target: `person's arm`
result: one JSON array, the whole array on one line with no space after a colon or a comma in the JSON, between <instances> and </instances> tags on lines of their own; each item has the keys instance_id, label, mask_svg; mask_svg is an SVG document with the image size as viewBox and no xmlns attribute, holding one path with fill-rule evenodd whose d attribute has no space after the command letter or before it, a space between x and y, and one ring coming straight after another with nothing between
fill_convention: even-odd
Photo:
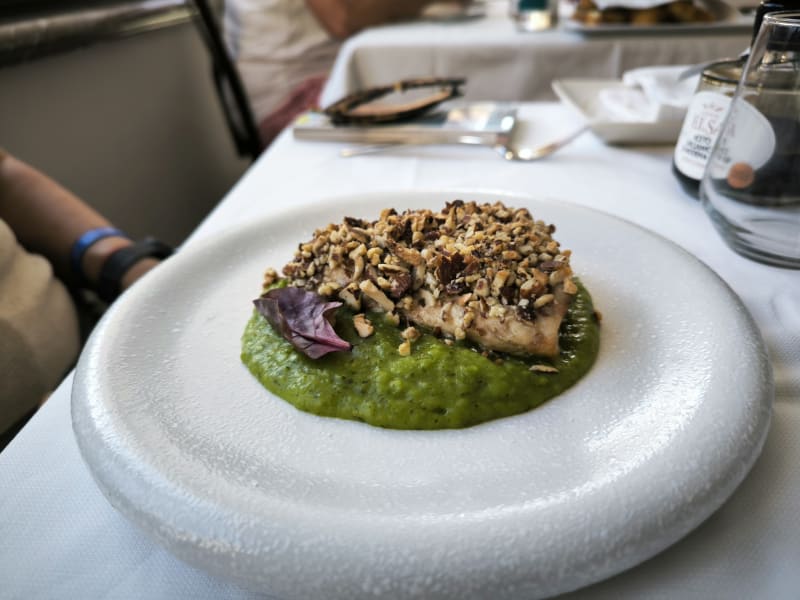
<instances>
[{"instance_id":1,"label":"person's arm","mask_svg":"<svg viewBox=\"0 0 800 600\"><path fill-rule=\"evenodd\" d=\"M367 27L395 21L409 19L419 16L423 9L436 0L305 0L307 6L319 22L332 37L338 39L344 39Z\"/></svg>"},{"instance_id":2,"label":"person's arm","mask_svg":"<svg viewBox=\"0 0 800 600\"><path fill-rule=\"evenodd\" d=\"M13 230L20 244L30 251L43 255L51 262L57 276L68 284L79 283L70 266L70 253L73 245L85 232L98 227L107 227L111 225L108 220L69 191L36 169L0 150L0 216ZM101 269L107 258L115 251L132 243L130 239L120 236L104 237L88 247L82 258L81 266L88 282L93 285L97 283ZM126 289L139 277L159 262L155 259L145 258L133 265L124 275L121 281L121 289Z\"/></svg>"}]
</instances>

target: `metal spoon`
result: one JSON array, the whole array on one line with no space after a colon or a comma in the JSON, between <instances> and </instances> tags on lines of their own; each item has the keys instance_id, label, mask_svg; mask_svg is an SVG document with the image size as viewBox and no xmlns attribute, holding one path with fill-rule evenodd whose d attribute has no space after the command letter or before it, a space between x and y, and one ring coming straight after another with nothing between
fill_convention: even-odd
<instances>
[{"instance_id":1,"label":"metal spoon","mask_svg":"<svg viewBox=\"0 0 800 600\"><path fill-rule=\"evenodd\" d=\"M701 73L709 67L715 64L723 62L732 62L737 60L749 52L748 48L737 58L729 57L714 59L716 60L701 63L694 65L688 67L679 74L676 81L681 82L689 78Z\"/></svg>"},{"instance_id":2,"label":"metal spoon","mask_svg":"<svg viewBox=\"0 0 800 600\"><path fill-rule=\"evenodd\" d=\"M541 159L552 154L590 129L590 125L586 124L580 128L561 138L537 147L519 147L508 141L496 144L494 148L505 160L512 161L529 162ZM411 142L407 143L394 143L345 148L340 151L340 157L350 157L380 152L387 149L405 146L424 145L433 145ZM453 143L471 145L482 145L483 141L473 138L462 138Z\"/></svg>"},{"instance_id":3,"label":"metal spoon","mask_svg":"<svg viewBox=\"0 0 800 600\"><path fill-rule=\"evenodd\" d=\"M561 138L537 147L518 147L512 144L506 146L500 145L495 146L495 150L499 152L504 159L511 161L529 162L538 160L550 155L571 142L591 128L587 123L580 128Z\"/></svg>"}]
</instances>

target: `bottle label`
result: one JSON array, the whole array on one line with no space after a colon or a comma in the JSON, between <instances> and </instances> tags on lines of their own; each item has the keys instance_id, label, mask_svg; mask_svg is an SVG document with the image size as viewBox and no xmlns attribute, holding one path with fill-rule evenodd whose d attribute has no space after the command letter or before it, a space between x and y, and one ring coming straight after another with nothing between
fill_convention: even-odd
<instances>
[{"instance_id":1,"label":"bottle label","mask_svg":"<svg viewBox=\"0 0 800 600\"><path fill-rule=\"evenodd\" d=\"M674 159L676 168L688 177L699 181L702 177L710 154L730 105L731 98L720 93L709 91L700 91L694 95L689 107L675 148Z\"/></svg>"},{"instance_id":2,"label":"bottle label","mask_svg":"<svg viewBox=\"0 0 800 600\"><path fill-rule=\"evenodd\" d=\"M729 123L721 137L709 170L712 177L719 178L728 178L732 168L736 167L740 169L745 166L752 172L764 166L774 154L776 147L776 138L775 131L767 118L745 98L739 96L731 106Z\"/></svg>"}]
</instances>

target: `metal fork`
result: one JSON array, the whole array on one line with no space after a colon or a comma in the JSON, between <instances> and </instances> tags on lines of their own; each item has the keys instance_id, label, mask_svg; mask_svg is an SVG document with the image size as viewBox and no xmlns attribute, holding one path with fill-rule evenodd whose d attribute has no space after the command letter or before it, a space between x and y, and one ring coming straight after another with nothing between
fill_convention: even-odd
<instances>
[{"instance_id":1,"label":"metal fork","mask_svg":"<svg viewBox=\"0 0 800 600\"><path fill-rule=\"evenodd\" d=\"M538 160L547 157L574 140L590 128L588 124L563 137L536 147L520 147L511 143L494 145L494 149L505 159L509 161L529 162ZM431 145L410 142L408 143L395 143L343 148L340 152L341 157L351 157L374 153L393 148L418 145ZM464 139L453 143L471 145L480 145L482 142L471 139Z\"/></svg>"}]
</instances>

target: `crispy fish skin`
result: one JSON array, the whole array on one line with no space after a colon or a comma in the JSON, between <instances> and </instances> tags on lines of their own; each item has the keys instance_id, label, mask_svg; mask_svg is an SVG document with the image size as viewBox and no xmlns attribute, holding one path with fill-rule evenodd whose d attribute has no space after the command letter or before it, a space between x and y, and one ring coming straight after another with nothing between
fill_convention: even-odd
<instances>
[{"instance_id":1,"label":"crispy fish skin","mask_svg":"<svg viewBox=\"0 0 800 600\"><path fill-rule=\"evenodd\" d=\"M351 218L317 230L310 241L299 245L294 257L282 270L290 285L314 291L324 296L339 299L355 310L374 309L384 311L400 322L400 317L449 338L470 340L487 350L550 357L558 354L558 330L577 288L572 279L569 250L562 250L552 236L555 227L534 219L526 209L510 209L499 202L483 204L453 200L440 211L410 210L398 214L394 209L384 210L378 220L372 222ZM266 279L277 276L273 271Z\"/></svg>"}]
</instances>

